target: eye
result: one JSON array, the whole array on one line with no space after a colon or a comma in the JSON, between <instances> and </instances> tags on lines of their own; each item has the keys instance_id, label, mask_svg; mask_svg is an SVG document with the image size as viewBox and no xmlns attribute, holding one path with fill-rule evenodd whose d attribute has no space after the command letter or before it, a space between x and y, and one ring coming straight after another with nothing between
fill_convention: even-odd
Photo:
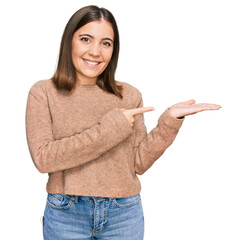
<instances>
[{"instance_id":1,"label":"eye","mask_svg":"<svg viewBox=\"0 0 246 240\"><path fill-rule=\"evenodd\" d=\"M89 42L89 38L85 37L81 38L81 40L85 42Z\"/></svg>"},{"instance_id":2,"label":"eye","mask_svg":"<svg viewBox=\"0 0 246 240\"><path fill-rule=\"evenodd\" d=\"M106 46L111 46L111 43L109 42L104 42L103 44Z\"/></svg>"}]
</instances>

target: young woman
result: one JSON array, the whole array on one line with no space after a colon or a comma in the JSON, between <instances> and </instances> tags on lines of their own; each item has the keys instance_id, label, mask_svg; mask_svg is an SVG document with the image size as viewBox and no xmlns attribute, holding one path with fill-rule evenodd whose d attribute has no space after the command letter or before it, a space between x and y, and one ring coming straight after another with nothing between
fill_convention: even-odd
<instances>
[{"instance_id":1,"label":"young woman","mask_svg":"<svg viewBox=\"0 0 246 240\"><path fill-rule=\"evenodd\" d=\"M49 174L47 189L48 194L43 221L43 234L45 240L64 239L87 239L138 240L143 239L144 231L144 219L140 193L141 185L137 176L148 170L174 140L183 121L185 116L206 110L214 110L219 109L220 105L210 104L195 104L194 100L179 103L170 107L159 117L157 126L147 134L143 113L154 110L154 107L143 107L143 101L140 91L128 83L116 81L114 77L118 59L119 49L119 36L117 27L114 17L108 10L94 6L87 6L77 11L71 18L67 24L62 38L58 63L55 74L51 79L38 81L31 88L28 95L26 114L26 128L27 140L31 156L35 165L40 172Z\"/></svg>"}]
</instances>

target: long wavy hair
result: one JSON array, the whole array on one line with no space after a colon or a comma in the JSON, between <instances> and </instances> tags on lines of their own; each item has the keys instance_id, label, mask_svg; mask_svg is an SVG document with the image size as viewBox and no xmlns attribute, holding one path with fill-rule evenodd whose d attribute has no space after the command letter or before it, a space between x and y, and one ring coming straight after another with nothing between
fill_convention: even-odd
<instances>
[{"instance_id":1,"label":"long wavy hair","mask_svg":"<svg viewBox=\"0 0 246 240\"><path fill-rule=\"evenodd\" d=\"M113 51L111 59L108 65L104 71L98 76L96 83L100 88L107 92L114 94L122 99L121 90L122 92L122 85L116 84L115 77L115 72L117 67L119 52L119 34L117 25L114 17L110 11L104 8L100 8L94 5L90 5L80 9L72 15L66 26L61 40L59 56L57 65L56 70L52 78L51 78L53 82L58 90L66 90L71 91L75 87L76 79L76 74L74 66L72 60L72 39L75 32L80 28L90 22L99 20L104 19L110 23L112 27L114 32L114 36Z\"/></svg>"}]
</instances>

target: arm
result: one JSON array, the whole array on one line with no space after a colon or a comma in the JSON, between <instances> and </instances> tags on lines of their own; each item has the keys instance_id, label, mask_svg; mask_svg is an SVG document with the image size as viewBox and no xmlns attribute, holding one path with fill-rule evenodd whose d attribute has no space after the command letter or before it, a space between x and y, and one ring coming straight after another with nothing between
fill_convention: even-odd
<instances>
[{"instance_id":1,"label":"arm","mask_svg":"<svg viewBox=\"0 0 246 240\"><path fill-rule=\"evenodd\" d=\"M134 146L135 164L135 170L137 174L141 175L150 168L153 164L164 152L172 143L177 135L178 131L182 124L184 119L177 119L170 116L169 109L168 109L159 117L157 126L153 129L147 135L147 130L144 122L144 118L143 114L137 115L135 117L135 142ZM143 102L142 97L138 106L139 107L143 107Z\"/></svg>"},{"instance_id":2,"label":"arm","mask_svg":"<svg viewBox=\"0 0 246 240\"><path fill-rule=\"evenodd\" d=\"M49 173L76 167L97 158L102 154L117 145L132 133L132 129L127 119L119 108L114 108L101 117L98 123L78 134L57 140L53 139L52 128L52 122L47 101L45 94L39 93L39 94L34 91L29 91L26 109L26 133L27 141L32 160L37 168L42 173Z\"/></svg>"}]
</instances>

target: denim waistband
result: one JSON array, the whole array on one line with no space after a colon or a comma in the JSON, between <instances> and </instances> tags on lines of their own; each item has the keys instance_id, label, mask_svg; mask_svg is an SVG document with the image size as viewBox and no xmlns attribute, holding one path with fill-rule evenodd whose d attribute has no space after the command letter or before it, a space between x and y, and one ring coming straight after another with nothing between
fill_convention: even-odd
<instances>
[{"instance_id":1,"label":"denim waistband","mask_svg":"<svg viewBox=\"0 0 246 240\"><path fill-rule=\"evenodd\" d=\"M82 200L88 200L92 201L91 200L99 202L104 201L111 201L114 199L110 197L102 197L86 196L70 195L66 195L72 198L70 199L75 202L76 203L77 203Z\"/></svg>"},{"instance_id":2,"label":"denim waistband","mask_svg":"<svg viewBox=\"0 0 246 240\"><path fill-rule=\"evenodd\" d=\"M70 199L75 202L76 203L77 203L81 200L90 200L90 201L92 200L97 202L106 201L111 201L116 198L106 197L100 197L90 196L86 196L70 195L66 195L72 198ZM131 197L135 197L141 194L137 194L137 195Z\"/></svg>"}]
</instances>

